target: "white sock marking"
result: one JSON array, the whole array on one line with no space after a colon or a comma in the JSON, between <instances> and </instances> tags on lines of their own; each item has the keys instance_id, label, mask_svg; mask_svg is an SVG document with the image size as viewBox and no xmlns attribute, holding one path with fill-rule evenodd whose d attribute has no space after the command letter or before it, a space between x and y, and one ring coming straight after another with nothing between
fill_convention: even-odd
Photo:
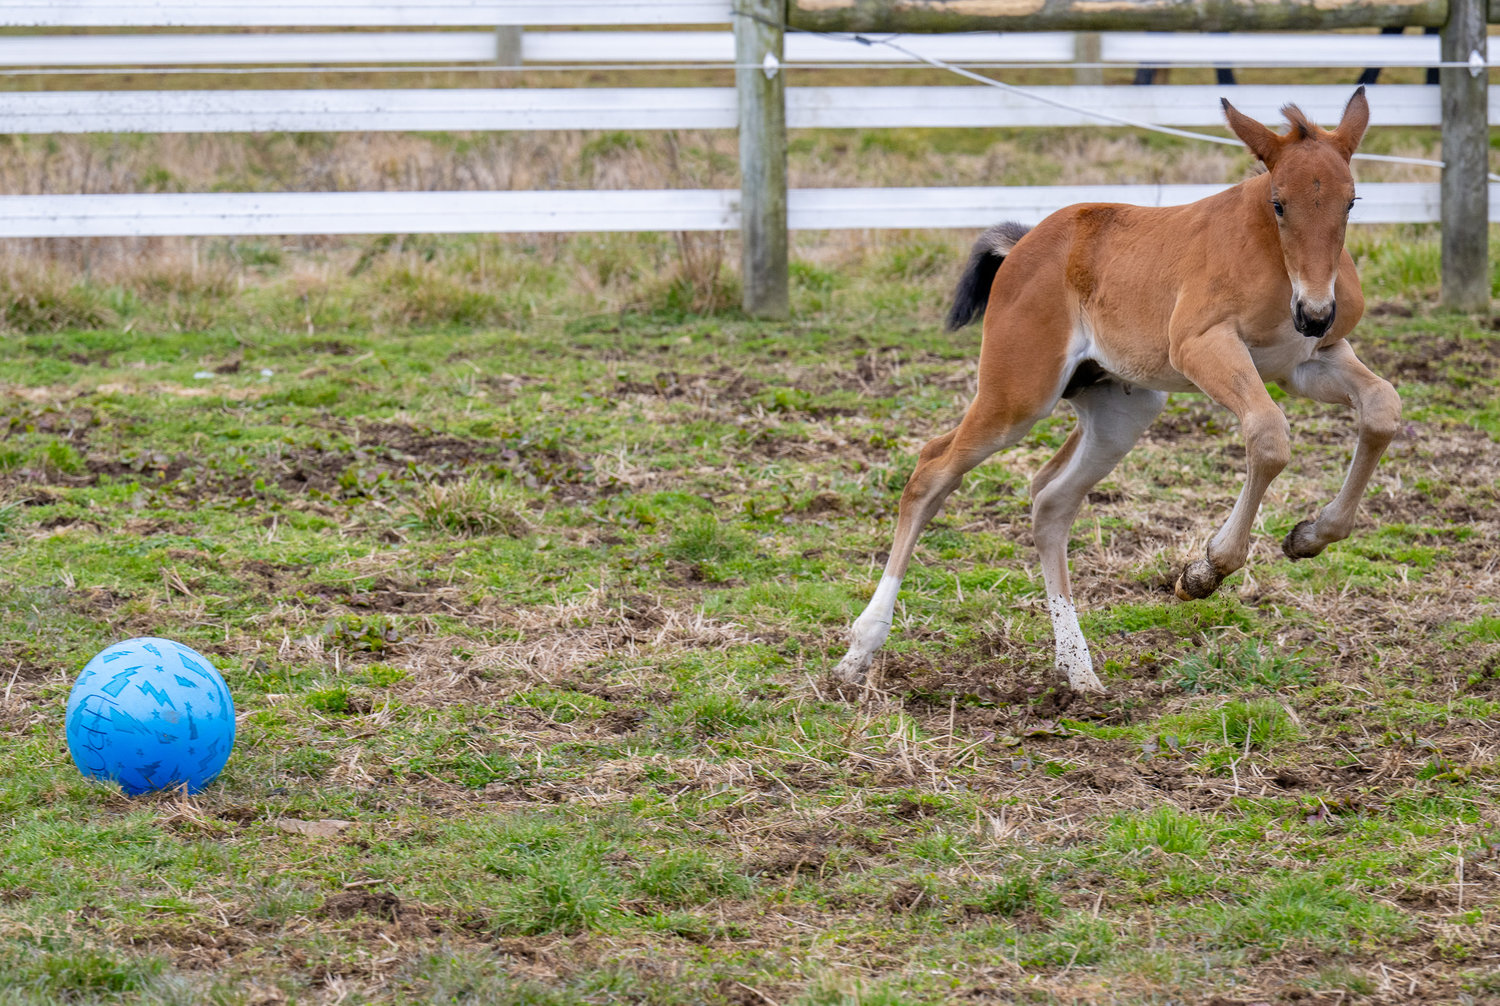
<instances>
[{"instance_id":1,"label":"white sock marking","mask_svg":"<svg viewBox=\"0 0 1500 1006\"><path fill-rule=\"evenodd\" d=\"M890 630L901 579L886 574L880 581L867 607L855 622L851 633L852 647L868 654L881 646Z\"/></svg>"},{"instance_id":2,"label":"white sock marking","mask_svg":"<svg viewBox=\"0 0 1500 1006\"><path fill-rule=\"evenodd\" d=\"M885 575L881 580L865 610L855 621L850 631L850 648L835 669L835 673L849 681L861 680L872 655L884 642L890 630L901 578Z\"/></svg>"},{"instance_id":3,"label":"white sock marking","mask_svg":"<svg viewBox=\"0 0 1500 1006\"><path fill-rule=\"evenodd\" d=\"M1077 618L1076 609L1070 599L1061 595L1049 596L1048 602L1054 634L1056 653L1056 665L1066 676L1072 688L1083 690L1101 690L1101 685L1093 670L1090 652Z\"/></svg>"}]
</instances>

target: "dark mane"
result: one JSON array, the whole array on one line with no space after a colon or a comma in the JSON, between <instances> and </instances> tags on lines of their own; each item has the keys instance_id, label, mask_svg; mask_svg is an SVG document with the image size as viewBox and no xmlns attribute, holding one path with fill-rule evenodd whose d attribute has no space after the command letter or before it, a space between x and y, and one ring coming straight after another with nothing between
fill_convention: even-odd
<instances>
[{"instance_id":1,"label":"dark mane","mask_svg":"<svg viewBox=\"0 0 1500 1006\"><path fill-rule=\"evenodd\" d=\"M1287 104L1281 108L1281 112L1290 124L1298 139L1302 140L1310 138L1315 127L1310 124L1305 115L1296 104ZM1291 135L1290 131L1287 135Z\"/></svg>"}]
</instances>

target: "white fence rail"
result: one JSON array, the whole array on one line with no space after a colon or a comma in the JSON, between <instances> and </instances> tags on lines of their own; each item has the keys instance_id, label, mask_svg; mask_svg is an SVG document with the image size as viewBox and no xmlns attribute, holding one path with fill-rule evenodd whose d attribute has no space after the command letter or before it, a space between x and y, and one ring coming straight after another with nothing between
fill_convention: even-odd
<instances>
[{"instance_id":1,"label":"white fence rail","mask_svg":"<svg viewBox=\"0 0 1500 1006\"><path fill-rule=\"evenodd\" d=\"M0 237L444 233L602 232L665 230L730 231L740 229L739 190L550 191L496 192L243 193L0 196ZM788 220L792 230L938 228L970 228L1002 218L1034 223L1063 206L1082 201L1129 201L1143 205L1177 205L1226 189L1223 185L1097 186L805 189L788 192ZM1385 183L1364 185L1353 218L1356 223L1426 222L1438 218L1439 186L1425 183Z\"/></svg>"},{"instance_id":2,"label":"white fence rail","mask_svg":"<svg viewBox=\"0 0 1500 1006\"><path fill-rule=\"evenodd\" d=\"M315 131L613 130L734 129L738 120L733 88L646 88L458 89L0 92L0 134ZM788 128L1041 127L1102 125L1099 118L1060 109L1024 96L984 87L811 87L787 89ZM1031 87L1032 93L1119 116L1174 126L1216 126L1222 124L1221 86L1125 87ZM1282 104L1295 101L1319 122L1335 119L1350 93L1348 86L1239 86L1232 92L1237 107L1254 117L1274 121ZM1371 90L1372 121L1375 126L1433 126L1442 121L1438 89L1416 85L1386 85ZM1500 125L1500 107L1491 107L1490 123Z\"/></svg>"},{"instance_id":3,"label":"white fence rail","mask_svg":"<svg viewBox=\"0 0 1500 1006\"><path fill-rule=\"evenodd\" d=\"M287 0L197 0L0 0L0 27L435 27L489 25L528 25L549 26L647 24L697 25L730 23L732 14L731 0L541 0Z\"/></svg>"},{"instance_id":4,"label":"white fence rail","mask_svg":"<svg viewBox=\"0 0 1500 1006\"><path fill-rule=\"evenodd\" d=\"M1101 38L1101 61L1121 63L1147 63L1156 65L1220 63L1237 67L1417 67L1434 65L1440 59L1440 42L1435 35L1321 34L1270 34L1120 33L1104 34Z\"/></svg>"},{"instance_id":5,"label":"white fence rail","mask_svg":"<svg viewBox=\"0 0 1500 1006\"><path fill-rule=\"evenodd\" d=\"M27 36L0 39L0 66L19 67L433 63L493 63L498 55L495 31L477 32L341 32L250 34ZM1440 59L1439 40L1433 35L1280 34L1273 36L1211 34L1113 33L1100 37L1100 62L1121 64L1339 67L1404 67L1433 65ZM733 63L734 36L728 31L546 31L521 34L522 63ZM1076 35L1059 33L902 36L901 46L926 57L965 65L1070 63L1077 57ZM908 57L886 46L860 44L843 37L793 34L786 38L785 62L792 65L895 64L909 62Z\"/></svg>"},{"instance_id":6,"label":"white fence rail","mask_svg":"<svg viewBox=\"0 0 1500 1006\"><path fill-rule=\"evenodd\" d=\"M496 31L480 32L402 32L234 34L23 36L0 38L0 67L67 67L316 64L489 62L497 57ZM621 36L625 32L589 33Z\"/></svg>"},{"instance_id":7,"label":"white fence rail","mask_svg":"<svg viewBox=\"0 0 1500 1006\"><path fill-rule=\"evenodd\" d=\"M492 63L496 56L495 30L485 31L381 31L254 34L96 34L92 36L23 36L0 39L0 66L181 66L308 63ZM1100 37L1100 61L1107 63L1195 64L1222 63L1231 66L1430 66L1439 60L1439 39L1421 34L1279 34L1265 37L1240 34L1175 34L1124 31ZM520 37L521 63L733 63L736 42L729 31L529 31ZM1034 34L935 34L901 37L901 47L925 56L973 67L993 63L1069 63L1077 57L1076 36L1068 31L1040 31ZM908 57L884 45L862 45L843 38L791 33L786 40L787 64L906 63Z\"/></svg>"}]
</instances>

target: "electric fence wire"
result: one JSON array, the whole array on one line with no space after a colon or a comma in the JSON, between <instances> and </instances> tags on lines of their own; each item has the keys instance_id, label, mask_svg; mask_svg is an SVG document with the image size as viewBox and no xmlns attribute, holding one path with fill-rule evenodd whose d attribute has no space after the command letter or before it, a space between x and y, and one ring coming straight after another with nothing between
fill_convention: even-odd
<instances>
[{"instance_id":1,"label":"electric fence wire","mask_svg":"<svg viewBox=\"0 0 1500 1006\"><path fill-rule=\"evenodd\" d=\"M949 62L919 53L897 44L893 39L903 37L900 33L887 38L875 38L864 34L823 32L800 29L790 29L830 39L839 39L867 46L881 45L904 55L909 59L1024 98L1101 121L1168 135L1222 145L1242 146L1239 140L1131 119L1069 103L985 76ZM1445 168L1445 162L1438 160L1363 153L1353 154L1355 159ZM1450 61L1438 65L1446 67L1462 67L1474 72L1487 71L1486 64L1470 61L1461 62ZM750 12L735 10L734 15L768 23L767 19ZM1489 181L1500 182L1500 174L1486 173Z\"/></svg>"},{"instance_id":2,"label":"electric fence wire","mask_svg":"<svg viewBox=\"0 0 1500 1006\"><path fill-rule=\"evenodd\" d=\"M840 39L868 46L880 45L902 54L909 59L1024 98L1101 121L1177 137L1236 147L1243 146L1240 140L1132 119L1070 103L995 79L943 60L916 52L898 44L892 39L902 37L898 35L888 38L873 38L867 35L813 32L825 38ZM1353 157L1361 160L1444 168L1445 162L1438 160L1356 152ZM1441 65L1473 69L1475 64L1450 62ZM1488 173L1489 181L1500 181L1500 175Z\"/></svg>"}]
</instances>

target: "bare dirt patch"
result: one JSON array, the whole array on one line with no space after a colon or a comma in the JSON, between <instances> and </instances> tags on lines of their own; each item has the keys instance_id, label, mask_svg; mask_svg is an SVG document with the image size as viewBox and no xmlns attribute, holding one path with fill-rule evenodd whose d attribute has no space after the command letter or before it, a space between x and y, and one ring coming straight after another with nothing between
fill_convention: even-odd
<instances>
[{"instance_id":1,"label":"bare dirt patch","mask_svg":"<svg viewBox=\"0 0 1500 1006\"><path fill-rule=\"evenodd\" d=\"M288 600L322 611L338 609L387 614L465 614L475 607L463 601L465 591L432 581L408 581L381 575L368 587L346 583L290 582L282 581L279 588L288 595Z\"/></svg>"},{"instance_id":2,"label":"bare dirt patch","mask_svg":"<svg viewBox=\"0 0 1500 1006\"><path fill-rule=\"evenodd\" d=\"M1410 342L1371 341L1360 346L1360 356L1371 369L1400 387L1404 383L1443 383L1453 392L1493 380L1500 372L1500 339L1462 339L1446 336L1413 336Z\"/></svg>"},{"instance_id":3,"label":"bare dirt patch","mask_svg":"<svg viewBox=\"0 0 1500 1006\"><path fill-rule=\"evenodd\" d=\"M1059 680L1049 655L1036 647L996 635L981 650L953 651L936 658L918 654L895 654L882 658L879 689L922 718L947 718L970 729L1004 729L1066 717L1122 725L1154 717L1163 697L1176 691L1172 686L1157 680L1160 666L1155 649L1174 640L1162 629L1111 638L1112 647L1141 656L1131 666L1131 678L1113 683L1110 693L1103 695L1075 691Z\"/></svg>"},{"instance_id":4,"label":"bare dirt patch","mask_svg":"<svg viewBox=\"0 0 1500 1006\"><path fill-rule=\"evenodd\" d=\"M367 919L371 922L356 927L355 935L378 942L383 935L401 940L424 940L462 930L451 925L440 911L431 907L403 901L393 892L366 887L347 890L329 895L317 911L318 918L336 920Z\"/></svg>"},{"instance_id":5,"label":"bare dirt patch","mask_svg":"<svg viewBox=\"0 0 1500 1006\"><path fill-rule=\"evenodd\" d=\"M509 474L532 488L553 487L566 497L591 495L596 489L590 463L571 447L529 442L523 437L472 438L388 423L353 427L347 444L310 446L280 445L268 450L199 457L145 449L122 454L90 452L83 458L83 471L45 467L15 468L4 477L3 485L93 486L103 479L138 482L145 488L194 501L215 498L244 498L262 495L269 486L289 494L322 497L360 496L383 491L386 484L453 480L478 470ZM84 449L93 414L82 411L83 417L42 412L40 420L61 430L67 425L68 441ZM44 490L28 489L37 499L45 501Z\"/></svg>"},{"instance_id":6,"label":"bare dirt patch","mask_svg":"<svg viewBox=\"0 0 1500 1006\"><path fill-rule=\"evenodd\" d=\"M619 394L652 396L666 399L687 398L705 406L711 404L738 405L765 389L763 382L731 367L723 366L704 374L684 374L674 370L662 370L647 380L635 380L620 376L611 391Z\"/></svg>"},{"instance_id":7,"label":"bare dirt patch","mask_svg":"<svg viewBox=\"0 0 1500 1006\"><path fill-rule=\"evenodd\" d=\"M16 402L10 409L0 411L0 439L7 439L19 433L39 433L52 435L76 442L86 439L88 433L100 425L102 421L93 410L85 407L31 406Z\"/></svg>"}]
</instances>

